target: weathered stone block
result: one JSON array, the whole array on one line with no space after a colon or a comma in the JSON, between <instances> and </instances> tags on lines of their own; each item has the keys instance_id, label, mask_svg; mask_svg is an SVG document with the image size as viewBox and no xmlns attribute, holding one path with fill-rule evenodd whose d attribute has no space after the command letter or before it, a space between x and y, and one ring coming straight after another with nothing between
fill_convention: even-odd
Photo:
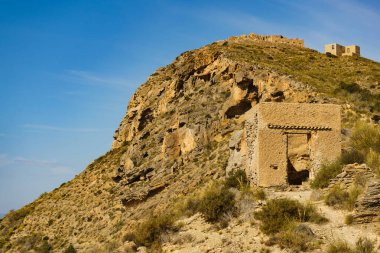
<instances>
[{"instance_id":1,"label":"weathered stone block","mask_svg":"<svg viewBox=\"0 0 380 253\"><path fill-rule=\"evenodd\" d=\"M246 169L247 173L253 182L260 186L274 186L290 184L300 184L310 178L313 178L323 161L331 161L339 157L341 150L341 136L340 138L341 127L340 106L329 104L275 103L264 103L262 102L254 107L249 113L246 123L245 131L245 136L255 136L255 140L248 145L249 154Z\"/></svg>"}]
</instances>

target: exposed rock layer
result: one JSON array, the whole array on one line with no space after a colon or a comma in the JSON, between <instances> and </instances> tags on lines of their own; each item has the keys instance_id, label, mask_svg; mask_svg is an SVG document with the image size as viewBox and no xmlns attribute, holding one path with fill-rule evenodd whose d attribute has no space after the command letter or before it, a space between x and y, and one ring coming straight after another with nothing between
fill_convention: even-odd
<instances>
[{"instance_id":1,"label":"exposed rock layer","mask_svg":"<svg viewBox=\"0 0 380 253\"><path fill-rule=\"evenodd\" d=\"M380 73L380 64L363 59L333 59L309 49L245 38L241 40L220 41L192 51L186 52L177 57L174 62L156 71L138 89L130 100L126 114L115 133L112 148L108 153L92 162L80 175L51 192L43 195L36 201L16 212L11 213L1 220L0 233L0 251L19 252L32 250L30 242L38 238L45 238L58 253L73 243L79 252L98 252L114 244L122 244L122 239L132 225L151 212L165 208L177 197L191 192L213 179L224 177L230 151L239 146L233 141L229 143L231 136L237 136L244 126L245 115L254 105L262 101L287 102L314 102L347 103L328 95L334 83L355 81L365 88L375 85L376 75ZM361 115L355 106L345 104L344 114L367 119L373 113L366 107L360 106ZM350 72L338 80L334 69L341 71L360 70L361 73ZM320 85L322 78L331 85ZM248 136L247 140L254 141L254 136ZM233 163L238 167L239 156ZM320 76L322 69L327 73Z\"/></svg>"}]
</instances>

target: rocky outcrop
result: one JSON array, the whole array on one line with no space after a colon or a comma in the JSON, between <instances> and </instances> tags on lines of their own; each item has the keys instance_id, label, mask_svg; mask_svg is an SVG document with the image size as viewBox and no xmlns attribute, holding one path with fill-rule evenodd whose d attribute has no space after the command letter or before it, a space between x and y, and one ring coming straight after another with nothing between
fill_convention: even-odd
<instances>
[{"instance_id":1,"label":"rocky outcrop","mask_svg":"<svg viewBox=\"0 0 380 253\"><path fill-rule=\"evenodd\" d=\"M355 210L354 219L356 223L370 223L375 221L380 222L380 179L374 179L369 182L365 191L362 197L357 201Z\"/></svg>"},{"instance_id":2,"label":"rocky outcrop","mask_svg":"<svg viewBox=\"0 0 380 253\"><path fill-rule=\"evenodd\" d=\"M361 193L355 204L355 207L353 215L354 221L356 223L370 223L375 221L378 222L380 218L380 179L378 179L372 169L365 164L350 164L344 166L342 172L332 179L326 191L338 185L343 189L349 191L354 186L363 188L363 192Z\"/></svg>"},{"instance_id":3,"label":"rocky outcrop","mask_svg":"<svg viewBox=\"0 0 380 253\"><path fill-rule=\"evenodd\" d=\"M246 157L252 156L245 147L255 142L255 135L244 133L243 128L255 128L255 123L245 124L251 108L262 101L315 103L342 102L316 90L321 79L317 72L310 72L314 67L323 68L346 69L347 62L339 63L344 67L338 68L331 60L341 61L345 59L332 59L306 48L296 47L290 43L277 43L285 38L272 37L262 41L255 36L244 36L216 42L201 48L183 53L170 64L157 70L139 87L130 100L126 114L115 132L111 150L91 163L86 169L72 180L49 193L43 195L24 210L19 210L16 216L8 215L0 221L0 241L9 252L23 252L26 243L37 237L46 239L56 252L61 252L71 244L80 252L107 252L109 245L123 246L123 237L134 224L151 213L166 209L178 197L191 193L208 182L225 176L226 167L233 169L239 168ZM368 61L357 59L348 65L361 68L362 74L350 70L346 82L361 77L363 84L370 86L376 78L375 72L377 65ZM334 73L322 69L324 81L330 78L339 83ZM365 72L364 67L371 69L370 73ZM248 175L254 181L255 175Z\"/></svg>"},{"instance_id":4,"label":"rocky outcrop","mask_svg":"<svg viewBox=\"0 0 380 253\"><path fill-rule=\"evenodd\" d=\"M356 183L358 183L364 185L371 179L375 177L375 176L371 169L365 164L348 164L343 167L342 172L335 177L336 178L331 179L328 187L326 190L330 189L338 185L342 188L346 190L347 190L351 187Z\"/></svg>"}]
</instances>

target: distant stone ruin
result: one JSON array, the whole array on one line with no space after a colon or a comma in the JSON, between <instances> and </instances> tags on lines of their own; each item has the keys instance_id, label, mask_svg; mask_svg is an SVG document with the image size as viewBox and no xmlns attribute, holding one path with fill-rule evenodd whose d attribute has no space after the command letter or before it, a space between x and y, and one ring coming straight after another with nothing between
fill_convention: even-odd
<instances>
[{"instance_id":1,"label":"distant stone ruin","mask_svg":"<svg viewBox=\"0 0 380 253\"><path fill-rule=\"evenodd\" d=\"M251 33L247 35L235 36L228 38L229 41L248 42L256 41L257 42L269 42L281 44L286 44L294 46L303 47L304 47L304 41L305 40L296 38L297 39L287 38L281 35L259 35L252 33Z\"/></svg>"},{"instance_id":2,"label":"distant stone ruin","mask_svg":"<svg viewBox=\"0 0 380 253\"><path fill-rule=\"evenodd\" d=\"M232 136L230 143L230 157L226 171L241 168L245 170L252 184L264 187L290 185L300 185L309 179L313 178L323 162L335 160L341 153L341 125L340 106L331 104L284 103L260 102L247 113L245 129Z\"/></svg>"},{"instance_id":3,"label":"distant stone ruin","mask_svg":"<svg viewBox=\"0 0 380 253\"><path fill-rule=\"evenodd\" d=\"M325 53L337 56L360 56L360 47L356 45L344 46L341 45L336 43L331 43L333 44L326 44L325 47Z\"/></svg>"}]
</instances>

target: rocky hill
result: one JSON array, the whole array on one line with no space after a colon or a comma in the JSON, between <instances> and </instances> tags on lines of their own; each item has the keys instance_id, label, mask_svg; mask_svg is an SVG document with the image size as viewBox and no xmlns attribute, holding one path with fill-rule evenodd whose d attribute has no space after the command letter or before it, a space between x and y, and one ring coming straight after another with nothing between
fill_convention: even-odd
<instances>
[{"instance_id":1,"label":"rocky hill","mask_svg":"<svg viewBox=\"0 0 380 253\"><path fill-rule=\"evenodd\" d=\"M91 163L81 174L49 193L44 194L32 203L19 210L11 212L0 221L0 252L62 252L72 244L78 252L126 252L129 244L126 236L136 224L153 213L158 213L171 207L183 196L190 195L210 182L224 177L230 154L229 142L234 133L243 128L246 114L254 105L263 101L309 103L333 103L342 105L343 126L348 130L358 119L377 121L380 117L380 63L358 57L329 57L314 50L285 43L277 43L251 36L240 36L213 43L198 49L186 52L177 57L173 63L158 69L139 87L129 102L127 112L115 134L111 150Z\"/></svg>"}]
</instances>

